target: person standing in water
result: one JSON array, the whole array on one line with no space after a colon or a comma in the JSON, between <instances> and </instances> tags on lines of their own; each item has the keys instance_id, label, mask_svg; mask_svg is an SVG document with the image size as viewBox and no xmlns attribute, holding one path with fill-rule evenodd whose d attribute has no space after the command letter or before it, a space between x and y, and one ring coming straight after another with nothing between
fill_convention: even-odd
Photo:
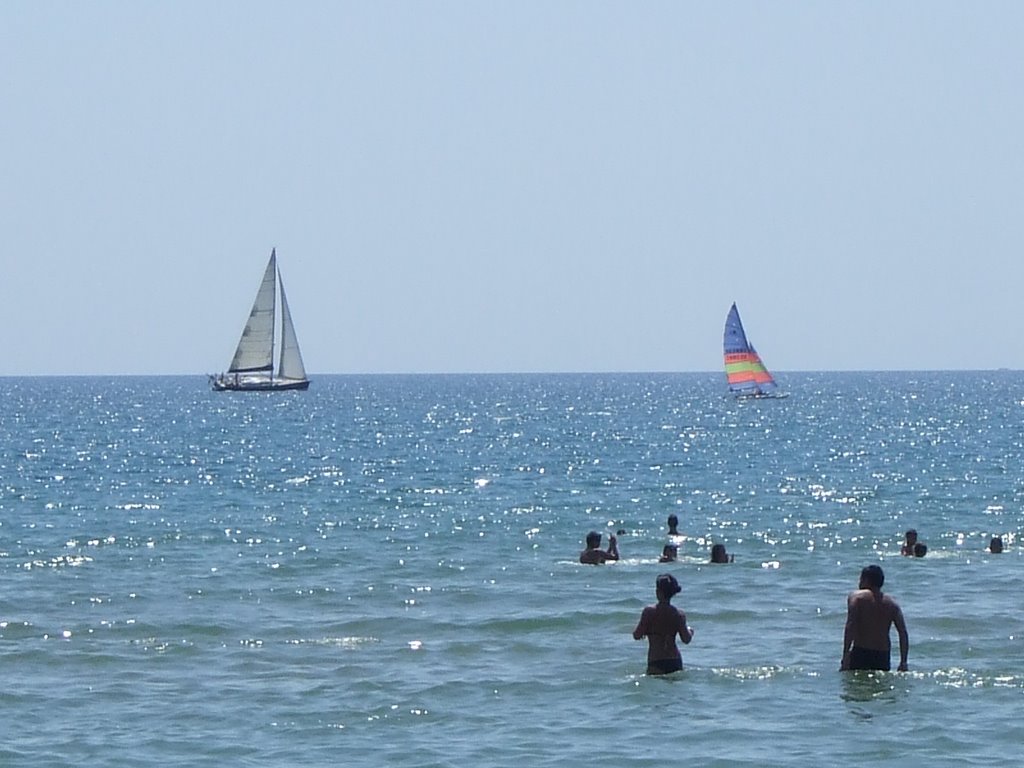
<instances>
[{"instance_id":1,"label":"person standing in water","mask_svg":"<svg viewBox=\"0 0 1024 768\"><path fill-rule=\"evenodd\" d=\"M579 562L583 564L602 564L607 561L615 561L619 560L619 555L616 536L613 534L609 534L609 542L607 550L600 550L601 538L601 534L596 531L590 531L586 537L586 549L581 552L579 558Z\"/></svg>"},{"instance_id":2,"label":"person standing in water","mask_svg":"<svg viewBox=\"0 0 1024 768\"><path fill-rule=\"evenodd\" d=\"M681 535L678 530L678 519L677 515L673 513L669 515L667 520L668 528L668 536L677 536Z\"/></svg>"},{"instance_id":3,"label":"person standing in water","mask_svg":"<svg viewBox=\"0 0 1024 768\"><path fill-rule=\"evenodd\" d=\"M680 652L674 640L677 634L684 644L689 644L693 637L694 631L687 624L685 613L672 606L670 600L682 590L676 579L670 573L657 576L656 585L657 604L643 609L639 622L633 633L634 639L639 640L646 637L649 643L648 652L647 675L661 675L682 670L682 661Z\"/></svg>"},{"instance_id":4,"label":"person standing in water","mask_svg":"<svg viewBox=\"0 0 1024 768\"><path fill-rule=\"evenodd\" d=\"M901 554L904 556L914 556L914 548L918 541L918 534L916 529L908 529L905 533L905 541L901 549Z\"/></svg>"},{"instance_id":5,"label":"person standing in water","mask_svg":"<svg viewBox=\"0 0 1024 768\"><path fill-rule=\"evenodd\" d=\"M889 631L891 626L895 625L899 638L900 656L898 671L906 671L909 648L909 639L901 607L891 598L881 592L884 581L884 573L879 565L869 565L862 570L858 589L848 595L848 613L844 631L841 670L874 670L889 671L891 647Z\"/></svg>"}]
</instances>

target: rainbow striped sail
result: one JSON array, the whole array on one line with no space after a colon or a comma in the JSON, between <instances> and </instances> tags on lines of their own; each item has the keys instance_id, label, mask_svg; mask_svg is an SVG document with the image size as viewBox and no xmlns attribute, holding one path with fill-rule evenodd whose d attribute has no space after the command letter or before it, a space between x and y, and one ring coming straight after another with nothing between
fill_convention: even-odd
<instances>
[{"instance_id":1,"label":"rainbow striped sail","mask_svg":"<svg viewBox=\"0 0 1024 768\"><path fill-rule=\"evenodd\" d=\"M748 341L735 303L733 303L726 320L724 334L724 357L727 380L730 391L738 397L786 397L785 393L780 392L772 376L765 367L755 349Z\"/></svg>"}]
</instances>

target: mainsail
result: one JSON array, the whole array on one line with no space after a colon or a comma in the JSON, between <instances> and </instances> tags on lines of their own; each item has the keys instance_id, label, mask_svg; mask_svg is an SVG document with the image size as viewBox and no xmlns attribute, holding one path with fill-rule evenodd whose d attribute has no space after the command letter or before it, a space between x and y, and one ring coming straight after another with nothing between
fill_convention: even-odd
<instances>
[{"instance_id":1,"label":"mainsail","mask_svg":"<svg viewBox=\"0 0 1024 768\"><path fill-rule=\"evenodd\" d=\"M779 397L778 388L772 376L765 367L758 354L747 338L735 303L733 303L726 320L724 334L724 357L727 380L730 391L738 396L769 397Z\"/></svg>"},{"instance_id":2,"label":"mainsail","mask_svg":"<svg viewBox=\"0 0 1024 768\"><path fill-rule=\"evenodd\" d=\"M276 248L272 252L249 316L228 370L230 374L240 374L264 372L272 374L275 308Z\"/></svg>"}]
</instances>

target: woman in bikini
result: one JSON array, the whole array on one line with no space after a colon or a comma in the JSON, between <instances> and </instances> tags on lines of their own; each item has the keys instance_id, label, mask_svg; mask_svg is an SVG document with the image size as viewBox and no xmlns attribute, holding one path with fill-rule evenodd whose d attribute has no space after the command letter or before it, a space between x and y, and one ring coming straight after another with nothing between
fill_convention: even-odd
<instances>
[{"instance_id":1,"label":"woman in bikini","mask_svg":"<svg viewBox=\"0 0 1024 768\"><path fill-rule=\"evenodd\" d=\"M647 636L649 644L647 674L652 675L668 674L682 669L681 654L675 642L675 638L677 634L684 644L689 644L693 637L693 629L687 626L685 614L670 604L671 598L682 590L675 577L669 574L661 574L656 581L657 604L645 607L633 635L637 641Z\"/></svg>"}]
</instances>

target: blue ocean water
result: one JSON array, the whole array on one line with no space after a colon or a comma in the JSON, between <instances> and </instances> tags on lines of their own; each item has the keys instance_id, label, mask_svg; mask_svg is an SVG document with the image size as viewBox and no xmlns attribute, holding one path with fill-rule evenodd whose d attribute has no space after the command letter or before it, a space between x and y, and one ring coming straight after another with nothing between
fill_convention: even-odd
<instances>
[{"instance_id":1,"label":"blue ocean water","mask_svg":"<svg viewBox=\"0 0 1024 768\"><path fill-rule=\"evenodd\" d=\"M942 765L1013 764L1024 735L1024 622L1020 608L1024 390L1013 372L784 374L785 400L735 402L716 374L420 376L319 376L307 393L211 393L202 378L0 378L0 661L3 671L0 765L228 765L561 766L601 760L648 767L682 759L698 765L904 765L908 759ZM839 674L847 592L865 564L880 563L911 631L909 674ZM684 587L676 601L697 633L683 652L685 671L667 678L644 677L646 644L630 637L643 606L654 601L654 579L668 570ZM619 531L623 561L595 568L575 561L589 529ZM670 512L681 519L680 561L658 565ZM915 526L930 550L922 560L898 556L903 530ZM709 566L710 543L725 542L736 563ZM1004 537L1004 555L985 551L992 535Z\"/></svg>"}]
</instances>

